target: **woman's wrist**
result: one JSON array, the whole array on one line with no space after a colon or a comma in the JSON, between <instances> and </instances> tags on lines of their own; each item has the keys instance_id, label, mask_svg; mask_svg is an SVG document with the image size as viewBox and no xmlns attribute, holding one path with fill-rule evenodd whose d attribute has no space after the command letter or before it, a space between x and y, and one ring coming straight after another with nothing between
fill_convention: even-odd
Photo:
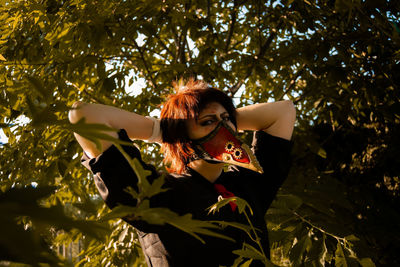
<instances>
[{"instance_id":1,"label":"woman's wrist","mask_svg":"<svg viewBox=\"0 0 400 267\"><path fill-rule=\"evenodd\" d=\"M153 121L152 134L146 141L152 143L162 143L162 133L160 125L160 119L155 118L147 116L145 117L148 118L152 120Z\"/></svg>"}]
</instances>

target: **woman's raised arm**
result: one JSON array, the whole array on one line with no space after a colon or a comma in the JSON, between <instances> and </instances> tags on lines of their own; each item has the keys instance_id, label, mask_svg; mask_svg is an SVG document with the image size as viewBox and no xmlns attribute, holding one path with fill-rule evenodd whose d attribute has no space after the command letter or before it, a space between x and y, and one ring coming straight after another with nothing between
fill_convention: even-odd
<instances>
[{"instance_id":1,"label":"woman's raised arm","mask_svg":"<svg viewBox=\"0 0 400 267\"><path fill-rule=\"evenodd\" d=\"M277 102L254 104L237 109L237 122L238 130L262 130L267 133L276 136L289 140L291 139L294 127L296 111L292 101L286 100Z\"/></svg>"},{"instance_id":2,"label":"woman's raised arm","mask_svg":"<svg viewBox=\"0 0 400 267\"><path fill-rule=\"evenodd\" d=\"M153 121L150 119L143 116L114 107L100 104L93 104L76 101L73 105L68 115L69 121L73 124L78 122L81 118L85 118L85 123L92 123L103 124L115 129L125 129L130 139L136 139L147 140L152 135L153 125ZM94 143L76 133L74 133L76 139L88 156L92 158L97 156L112 145L111 141L104 140L100 140L103 151L99 151ZM113 137L118 138L118 133L110 131L105 133Z\"/></svg>"}]
</instances>

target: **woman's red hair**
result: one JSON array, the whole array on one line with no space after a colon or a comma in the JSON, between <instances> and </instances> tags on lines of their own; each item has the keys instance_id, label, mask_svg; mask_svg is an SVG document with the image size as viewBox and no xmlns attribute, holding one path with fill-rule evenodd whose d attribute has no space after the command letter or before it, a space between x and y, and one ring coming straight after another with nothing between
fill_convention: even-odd
<instances>
[{"instance_id":1,"label":"woman's red hair","mask_svg":"<svg viewBox=\"0 0 400 267\"><path fill-rule=\"evenodd\" d=\"M233 123L236 124L236 111L231 98L221 91L215 88L210 87L206 82L197 80L191 79L184 86L180 83L173 83L177 93L169 95L166 101L163 105L160 116L163 142L162 145L162 151L164 154L164 162L168 171L180 174L185 172L187 164L193 155L194 151L191 146L191 142L188 137L186 125L186 120L192 118L196 119L203 108L208 104L212 102L216 102L221 104L226 109L230 116Z\"/></svg>"}]
</instances>

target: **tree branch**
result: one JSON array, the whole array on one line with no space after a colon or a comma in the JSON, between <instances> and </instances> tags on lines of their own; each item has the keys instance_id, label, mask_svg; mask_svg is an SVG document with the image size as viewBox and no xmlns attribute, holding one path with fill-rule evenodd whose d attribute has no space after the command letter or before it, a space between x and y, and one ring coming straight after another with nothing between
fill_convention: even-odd
<instances>
[{"instance_id":1,"label":"tree branch","mask_svg":"<svg viewBox=\"0 0 400 267\"><path fill-rule=\"evenodd\" d=\"M316 229L321 232L334 238L339 242L340 241L347 243L347 241L346 239L335 235L326 231L320 227L317 226L310 221L305 218L299 214L294 210L289 209L295 216L305 223L311 226L311 227Z\"/></svg>"},{"instance_id":2,"label":"tree branch","mask_svg":"<svg viewBox=\"0 0 400 267\"><path fill-rule=\"evenodd\" d=\"M234 44L232 46L233 49L236 49L237 46L244 42L245 42L245 41L247 38L248 37L247 34L244 34L244 37L240 40L239 40Z\"/></svg>"},{"instance_id":3,"label":"tree branch","mask_svg":"<svg viewBox=\"0 0 400 267\"><path fill-rule=\"evenodd\" d=\"M272 32L268 38L265 42L261 47L258 54L254 57L255 59L249 68L244 78L243 78L230 88L229 89L231 96L234 96L247 78L251 75L253 69L257 61L261 59L263 57L270 46L273 40L277 35L278 31L281 27L283 23L283 22L282 18L274 31L273 29Z\"/></svg>"},{"instance_id":4,"label":"tree branch","mask_svg":"<svg viewBox=\"0 0 400 267\"><path fill-rule=\"evenodd\" d=\"M57 65L65 64L69 64L73 62L74 61L81 59L79 58L73 58L75 59L70 59L70 60L53 62L47 61L49 62L29 63L22 63L15 61L9 62L11 61L1 62L0 61L0 65L9 66L46 66L50 64ZM88 54L90 55L86 55L83 57L88 57L88 56L92 57L96 57L100 59L101 60L107 60L119 58L119 59L122 58L130 59L134 56L130 55L122 55L108 56L104 57L96 55L92 55Z\"/></svg>"},{"instance_id":5,"label":"tree branch","mask_svg":"<svg viewBox=\"0 0 400 267\"><path fill-rule=\"evenodd\" d=\"M174 57L174 54L172 52L160 38L157 34L155 36L157 39L159 43L167 52L169 54L173 57Z\"/></svg>"},{"instance_id":6,"label":"tree branch","mask_svg":"<svg viewBox=\"0 0 400 267\"><path fill-rule=\"evenodd\" d=\"M275 38L277 34L279 29L282 27L283 21L284 20L280 20L280 21L275 30L273 29L272 28L272 32L266 41L260 49L260 50L257 56L258 56L258 60L259 59L263 57L270 46L272 42Z\"/></svg>"},{"instance_id":7,"label":"tree branch","mask_svg":"<svg viewBox=\"0 0 400 267\"><path fill-rule=\"evenodd\" d=\"M236 12L237 8L237 0L234 0L234 5L232 11L230 15L231 15L231 20L229 26L228 34L226 43L225 48L225 52L227 52L228 51L232 36L234 31L234 27L236 22L237 16Z\"/></svg>"},{"instance_id":8,"label":"tree branch","mask_svg":"<svg viewBox=\"0 0 400 267\"><path fill-rule=\"evenodd\" d=\"M70 81L66 80L66 82L70 83L72 86L78 90L78 92L82 92L83 93L88 97L89 97L90 100L95 103L99 103L104 105L107 103L105 103L99 99L94 95L89 92L85 89L84 90L80 90L79 86L78 86L74 83Z\"/></svg>"},{"instance_id":9,"label":"tree branch","mask_svg":"<svg viewBox=\"0 0 400 267\"><path fill-rule=\"evenodd\" d=\"M171 27L171 31L174 37L175 49L175 55L172 57L174 57L174 61L177 62L178 62L179 56L179 37L174 27Z\"/></svg>"},{"instance_id":10,"label":"tree branch","mask_svg":"<svg viewBox=\"0 0 400 267\"><path fill-rule=\"evenodd\" d=\"M186 64L185 48L186 38L188 30L188 23L186 22L182 28L182 31L179 37L179 48L178 46L179 51L178 52L179 58L178 58L180 63L185 64ZM190 0L186 5L185 3L185 14L189 9L190 11L191 2Z\"/></svg>"},{"instance_id":11,"label":"tree branch","mask_svg":"<svg viewBox=\"0 0 400 267\"><path fill-rule=\"evenodd\" d=\"M149 76L151 84L155 90L156 88L157 90L157 85L151 73L146 60L145 60L143 51L141 49L137 43L135 39L132 40L134 44L140 55L140 57L144 65L145 69L147 73L147 76Z\"/></svg>"},{"instance_id":12,"label":"tree branch","mask_svg":"<svg viewBox=\"0 0 400 267\"><path fill-rule=\"evenodd\" d=\"M186 64L185 48L186 38L188 28L187 25L185 25L180 36L179 35L179 39L178 56L179 54L178 60L179 58L179 63Z\"/></svg>"},{"instance_id":13,"label":"tree branch","mask_svg":"<svg viewBox=\"0 0 400 267\"><path fill-rule=\"evenodd\" d=\"M185 40L185 44L186 46L188 51L189 61L193 60L192 59L192 51L191 51L189 46L188 43L187 39Z\"/></svg>"},{"instance_id":14,"label":"tree branch","mask_svg":"<svg viewBox=\"0 0 400 267\"><path fill-rule=\"evenodd\" d=\"M280 98L279 96L279 100L282 100L285 95L291 90L296 82L296 81L301 75L304 71L306 65L304 63L299 70L297 72L294 78L290 81L288 86L281 96Z\"/></svg>"},{"instance_id":15,"label":"tree branch","mask_svg":"<svg viewBox=\"0 0 400 267\"><path fill-rule=\"evenodd\" d=\"M151 52L151 53L159 55L159 56L164 57L163 55L162 55L158 52L152 49L148 48L143 48L147 51ZM134 48L135 49L137 49L136 45L133 45L129 43L123 42L121 42L122 45ZM127 55L126 57L128 57ZM131 55L130 57L132 57ZM173 57L173 54L172 55Z\"/></svg>"}]
</instances>

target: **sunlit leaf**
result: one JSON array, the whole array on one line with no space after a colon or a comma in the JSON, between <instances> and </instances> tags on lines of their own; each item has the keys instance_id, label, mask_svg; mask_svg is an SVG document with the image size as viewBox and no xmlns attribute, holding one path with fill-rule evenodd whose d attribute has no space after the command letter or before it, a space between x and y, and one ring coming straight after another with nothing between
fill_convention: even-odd
<instances>
[{"instance_id":1,"label":"sunlit leaf","mask_svg":"<svg viewBox=\"0 0 400 267\"><path fill-rule=\"evenodd\" d=\"M209 212L209 213L213 213L217 212L223 207L231 202L234 202L238 207L239 214L240 213L244 213L246 209L246 207L252 216L253 212L249 204L243 199L235 196L236 197L224 198L215 203L211 206L208 208Z\"/></svg>"},{"instance_id":2,"label":"sunlit leaf","mask_svg":"<svg viewBox=\"0 0 400 267\"><path fill-rule=\"evenodd\" d=\"M363 258L358 260L361 266L364 267L374 267L376 266L372 261L370 258Z\"/></svg>"},{"instance_id":3,"label":"sunlit leaf","mask_svg":"<svg viewBox=\"0 0 400 267\"><path fill-rule=\"evenodd\" d=\"M309 250L311 246L311 240L309 234L305 234L305 235L301 237L301 238L293 247L290 252L289 257L292 263L297 266L298 264L299 266L304 257L304 252L305 254L306 250Z\"/></svg>"},{"instance_id":4,"label":"sunlit leaf","mask_svg":"<svg viewBox=\"0 0 400 267\"><path fill-rule=\"evenodd\" d=\"M355 266L353 267L359 266L357 261L354 256L350 255L346 248L345 249L339 241L337 244L337 248L335 252L335 265L341 267L350 267Z\"/></svg>"}]
</instances>

